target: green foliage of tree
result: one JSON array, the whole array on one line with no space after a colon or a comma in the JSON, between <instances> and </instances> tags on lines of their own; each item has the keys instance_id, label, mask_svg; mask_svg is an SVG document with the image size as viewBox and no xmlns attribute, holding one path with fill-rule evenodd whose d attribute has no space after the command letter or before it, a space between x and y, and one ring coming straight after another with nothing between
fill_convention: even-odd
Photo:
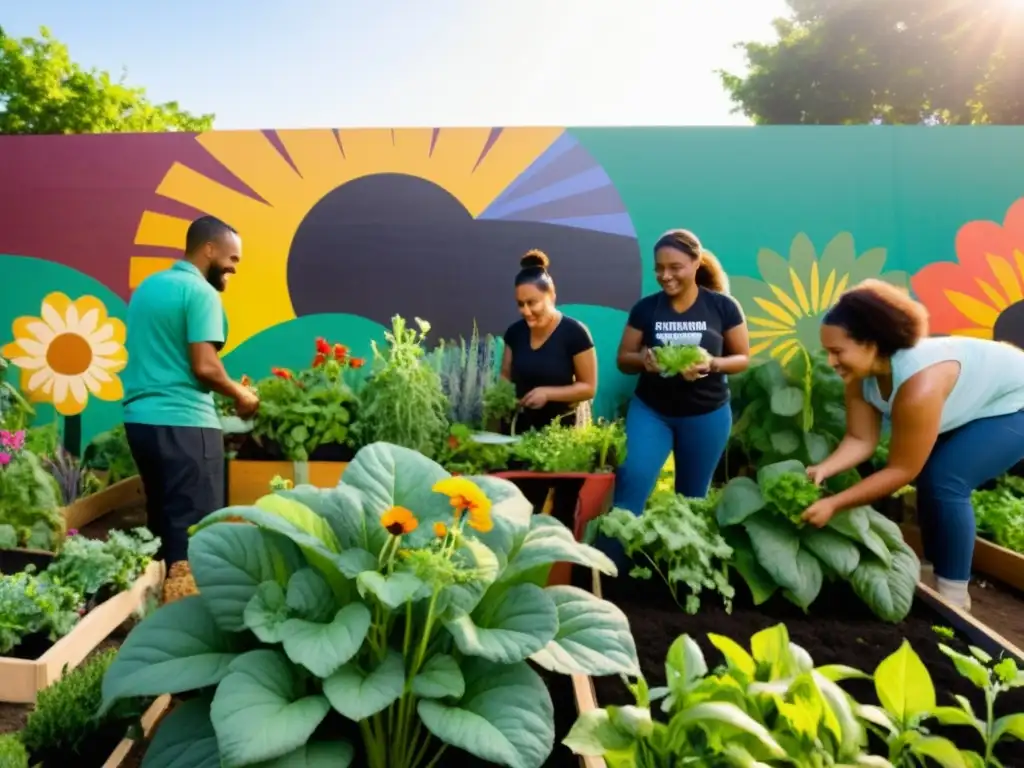
<instances>
[{"instance_id":1,"label":"green foliage of tree","mask_svg":"<svg viewBox=\"0 0 1024 768\"><path fill-rule=\"evenodd\" d=\"M116 81L107 72L83 68L71 59L67 46L54 38L48 29L42 27L39 38L16 38L8 36L0 27L0 134L65 134L180 131L194 132L210 130L214 115L194 115L180 108L176 101L157 105L149 101L143 88L127 86L122 80Z\"/></svg>"},{"instance_id":2,"label":"green foliage of tree","mask_svg":"<svg viewBox=\"0 0 1024 768\"><path fill-rule=\"evenodd\" d=\"M774 22L777 41L770 43L739 43L750 69L745 76L720 71L722 82L740 111L758 124L970 124L975 123L1024 124L1024 6L1014 0L787 0L791 16Z\"/></svg>"}]
</instances>

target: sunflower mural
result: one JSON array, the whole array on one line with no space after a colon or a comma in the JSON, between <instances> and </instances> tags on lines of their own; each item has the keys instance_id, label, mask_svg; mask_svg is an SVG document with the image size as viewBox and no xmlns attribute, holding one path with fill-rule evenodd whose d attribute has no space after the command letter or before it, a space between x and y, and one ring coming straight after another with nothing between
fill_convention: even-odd
<instances>
[{"instance_id":1,"label":"sunflower mural","mask_svg":"<svg viewBox=\"0 0 1024 768\"><path fill-rule=\"evenodd\" d=\"M991 221L972 221L962 227L956 237L955 246L957 261L931 263L915 274L911 282L914 292L929 310L932 334L957 335L1004 341L1024 347L1024 198L1010 206L1002 225Z\"/></svg>"},{"instance_id":2,"label":"sunflower mural","mask_svg":"<svg viewBox=\"0 0 1024 768\"><path fill-rule=\"evenodd\" d=\"M775 357L785 366L802 350L812 353L820 349L819 332L821 317L847 288L869 278L881 279L906 289L909 277L902 271L884 271L887 253L884 248L873 248L858 256L852 235L845 232L837 235L826 245L819 259L814 245L807 235L800 233L792 241L788 259L770 249L762 249L757 255L757 266L761 279L730 275L731 293L740 303L746 314L750 331L751 355L755 362Z\"/></svg>"},{"instance_id":3,"label":"sunflower mural","mask_svg":"<svg viewBox=\"0 0 1024 768\"><path fill-rule=\"evenodd\" d=\"M124 346L126 329L121 319L109 317L104 303L94 296L83 296L73 301L65 293L53 292L43 298L39 317L23 316L15 319L12 326L14 340L4 346L0 353L20 369L20 388L32 402L52 404L57 412L65 416L77 416L84 411L91 396L107 402L119 401L123 396L123 388L118 374L127 364L127 353Z\"/></svg>"}]
</instances>

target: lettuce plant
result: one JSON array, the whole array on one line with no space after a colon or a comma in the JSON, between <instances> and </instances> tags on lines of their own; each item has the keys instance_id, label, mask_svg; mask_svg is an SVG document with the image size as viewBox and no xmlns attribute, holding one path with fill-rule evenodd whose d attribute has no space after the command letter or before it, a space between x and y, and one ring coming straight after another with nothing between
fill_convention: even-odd
<instances>
[{"instance_id":1,"label":"lettuce plant","mask_svg":"<svg viewBox=\"0 0 1024 768\"><path fill-rule=\"evenodd\" d=\"M557 519L531 515L531 505L511 483L497 478L452 477L437 464L412 450L379 442L361 449L334 490L301 486L262 498L255 506L227 508L209 516L195 526L188 557L200 594L163 606L132 631L106 675L103 688L104 709L127 697L196 691L165 719L146 755L147 766L196 765L292 765L387 768L443 765L445 750L456 749L508 768L540 768L554 746L553 705L545 684L527 661L560 674L639 674L636 652L624 613L611 604L570 586L544 586L552 563L563 560L614 575L614 565L597 550L579 543ZM358 738L345 738L346 727L326 719L332 709Z\"/></svg>"},{"instance_id":2,"label":"lettuce plant","mask_svg":"<svg viewBox=\"0 0 1024 768\"><path fill-rule=\"evenodd\" d=\"M825 527L803 526L789 518L798 505L813 499L802 481L780 482L781 475L807 476L804 465L796 461L785 461L763 467L754 478L734 478L724 487L716 514L724 538L734 550L733 565L750 587L755 603L760 605L780 589L786 598L806 610L818 596L826 577L846 580L858 596L882 619L893 623L903 620L910 611L921 566L916 554L904 541L898 526L870 507L862 506L836 514Z\"/></svg>"}]
</instances>

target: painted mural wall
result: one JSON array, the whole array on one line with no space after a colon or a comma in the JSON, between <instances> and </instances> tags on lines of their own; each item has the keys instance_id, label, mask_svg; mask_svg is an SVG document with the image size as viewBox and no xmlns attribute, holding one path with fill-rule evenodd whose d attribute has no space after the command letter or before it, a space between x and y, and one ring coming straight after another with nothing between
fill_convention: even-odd
<instances>
[{"instance_id":1,"label":"painted mural wall","mask_svg":"<svg viewBox=\"0 0 1024 768\"><path fill-rule=\"evenodd\" d=\"M537 247L550 254L561 309L589 325L598 345L600 376L597 409L611 413L633 384L615 370L614 353L630 305L655 288L651 248L660 233L671 227L692 228L722 261L747 314L756 358L787 361L804 349L817 349L819 317L843 289L871 276L908 286L932 311L932 332L1024 341L1024 128L795 128L568 129L558 128L236 131L190 134L0 137L0 349L45 421L55 414L80 415L84 439L119 422L126 304L135 285L179 255L190 219L210 213L235 226L243 237L243 262L224 297L230 332L223 359L232 375L264 376L271 366L305 367L312 337L324 335L367 357L395 313L430 320L434 339L468 336L475 322L483 333L499 334L517 317L511 284L522 252Z\"/></svg>"}]
</instances>

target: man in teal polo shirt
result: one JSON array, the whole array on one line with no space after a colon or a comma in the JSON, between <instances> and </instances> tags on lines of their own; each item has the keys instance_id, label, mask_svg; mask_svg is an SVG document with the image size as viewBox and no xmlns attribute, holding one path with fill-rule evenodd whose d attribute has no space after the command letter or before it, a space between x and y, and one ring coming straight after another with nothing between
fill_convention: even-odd
<instances>
[{"instance_id":1,"label":"man in teal polo shirt","mask_svg":"<svg viewBox=\"0 0 1024 768\"><path fill-rule=\"evenodd\" d=\"M250 418L258 408L258 398L246 387L228 377L218 353L225 341L226 321L220 295L241 260L241 241L236 231L215 217L205 216L192 222L187 232L184 258L167 270L145 278L132 295L126 316L128 364L122 375L125 392L123 403L127 438L146 492L148 527L162 539L162 557L169 567L168 580L190 576L187 562L188 528L206 515L225 506L223 439L212 391L234 399L239 417Z\"/></svg>"}]
</instances>

